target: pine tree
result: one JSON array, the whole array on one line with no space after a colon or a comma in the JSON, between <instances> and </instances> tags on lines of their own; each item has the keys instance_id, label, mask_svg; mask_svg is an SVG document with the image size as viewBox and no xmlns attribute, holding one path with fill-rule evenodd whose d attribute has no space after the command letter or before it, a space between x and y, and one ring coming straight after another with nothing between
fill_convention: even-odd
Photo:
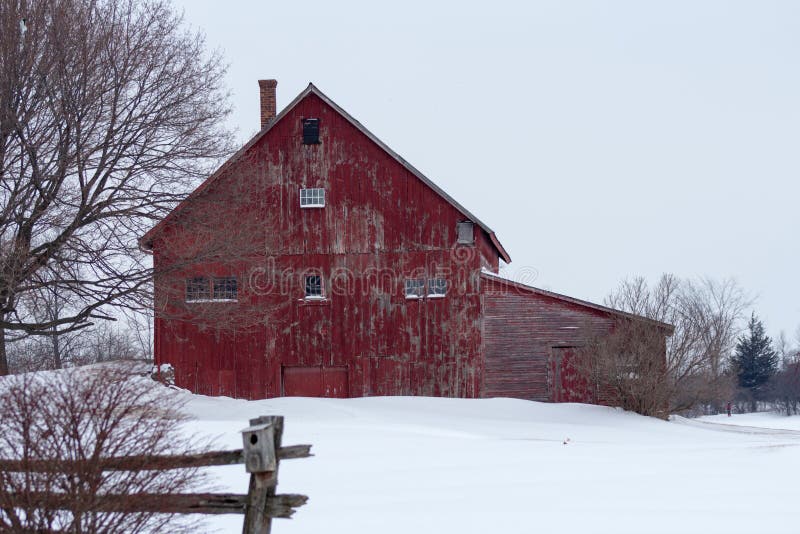
<instances>
[{"instance_id":1,"label":"pine tree","mask_svg":"<svg viewBox=\"0 0 800 534\"><path fill-rule=\"evenodd\" d=\"M778 364L778 354L773 348L771 338L766 335L762 322L753 313L749 322L747 333L738 338L733 362L737 374L739 387L749 391L751 400L751 410L756 411L756 401L764 397L766 385L772 376L776 373Z\"/></svg>"}]
</instances>

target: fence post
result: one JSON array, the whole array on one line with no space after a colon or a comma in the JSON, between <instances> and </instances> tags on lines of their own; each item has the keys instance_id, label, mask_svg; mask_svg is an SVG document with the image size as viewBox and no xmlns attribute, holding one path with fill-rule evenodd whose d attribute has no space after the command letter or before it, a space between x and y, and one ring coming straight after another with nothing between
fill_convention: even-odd
<instances>
[{"instance_id":1,"label":"fence post","mask_svg":"<svg viewBox=\"0 0 800 534\"><path fill-rule=\"evenodd\" d=\"M243 528L243 534L271 534L271 517L268 509L270 498L275 496L278 477L279 460L277 452L281 445L283 426L283 416L264 416L249 420L251 427L266 425L271 425L272 443L265 444L272 450L268 455L274 458L274 471L251 472L249 487L246 504ZM249 473L251 469L250 461L247 465ZM265 463L269 463L268 457Z\"/></svg>"}]
</instances>

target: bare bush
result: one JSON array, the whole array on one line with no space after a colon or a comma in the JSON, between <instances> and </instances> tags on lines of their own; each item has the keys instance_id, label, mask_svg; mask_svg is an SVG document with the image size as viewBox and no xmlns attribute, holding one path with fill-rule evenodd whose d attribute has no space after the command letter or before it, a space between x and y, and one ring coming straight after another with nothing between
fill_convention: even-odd
<instances>
[{"instance_id":1,"label":"bare bush","mask_svg":"<svg viewBox=\"0 0 800 534\"><path fill-rule=\"evenodd\" d=\"M194 487L203 480L195 469L161 471L141 455L185 454L198 448L181 430L185 418L178 403L168 390L147 379L132 378L128 366L106 365L98 368L12 376L0 381L0 458L20 461L31 467L44 460L57 469L43 474L32 467L23 473L0 471L0 532L63 532L100 533L181 532L189 527L174 515L136 512L137 495L179 493ZM103 458L137 456L139 471L104 471L101 465ZM42 493L60 497L59 509L40 507ZM116 511L102 511L97 504L101 496L106 507L111 504ZM119 499L109 501L109 495L119 495Z\"/></svg>"},{"instance_id":2,"label":"bare bush","mask_svg":"<svg viewBox=\"0 0 800 534\"><path fill-rule=\"evenodd\" d=\"M666 329L648 321L620 317L615 321L612 333L590 337L585 347L577 351L574 366L581 376L591 384L595 385L601 400L644 415L666 418L669 413L670 402L675 394L665 355L665 337L668 333Z\"/></svg>"}]
</instances>

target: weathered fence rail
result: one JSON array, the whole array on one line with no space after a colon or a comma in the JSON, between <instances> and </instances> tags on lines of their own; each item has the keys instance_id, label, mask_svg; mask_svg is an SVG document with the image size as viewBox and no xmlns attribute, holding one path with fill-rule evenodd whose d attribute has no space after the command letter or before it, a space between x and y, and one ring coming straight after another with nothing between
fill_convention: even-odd
<instances>
[{"instance_id":1,"label":"weathered fence rail","mask_svg":"<svg viewBox=\"0 0 800 534\"><path fill-rule=\"evenodd\" d=\"M55 466L59 472L73 471L78 473L90 466L95 469L98 465L102 471L161 470L227 465L244 464L243 448L224 451L213 451L205 453L188 455L142 456L133 456L102 458L96 461L88 462L74 461L58 463L46 460L8 460L0 459L0 470L24 472L53 472ZM277 449L277 456L280 460L310 457L311 445L295 445Z\"/></svg>"},{"instance_id":2,"label":"weathered fence rail","mask_svg":"<svg viewBox=\"0 0 800 534\"><path fill-rule=\"evenodd\" d=\"M154 512L176 514L245 514L249 496L245 494L225 494L221 493L193 494L140 494L123 495L100 495L92 498L92 511L101 512L110 512L123 511L127 513ZM33 492L25 494L10 494L13 499L17 500L22 504L55 510L60 509L68 510L74 505L73 496L49 492ZM294 508L306 503L307 497L303 495L290 494L274 495L267 503L266 515L275 518L289 518L294 512Z\"/></svg>"},{"instance_id":3,"label":"weathered fence rail","mask_svg":"<svg viewBox=\"0 0 800 534\"><path fill-rule=\"evenodd\" d=\"M269 534L271 527L271 518L290 518L296 509L307 502L307 496L292 494L276 494L278 479L278 468L280 460L311 457L311 445L282 446L283 416L265 416L250 420L250 427L242 431L244 448L187 455L159 456L132 456L105 458L94 461L0 460L0 472L81 473L89 469L97 471L147 471L243 464L251 475L248 494L208 493L172 494L152 494L142 493L93 495L91 511L130 513L148 512L178 514L244 514L243 534ZM69 510L74 503L73 496L56 492L29 492L24 494L11 494L11 501L23 507Z\"/></svg>"}]
</instances>

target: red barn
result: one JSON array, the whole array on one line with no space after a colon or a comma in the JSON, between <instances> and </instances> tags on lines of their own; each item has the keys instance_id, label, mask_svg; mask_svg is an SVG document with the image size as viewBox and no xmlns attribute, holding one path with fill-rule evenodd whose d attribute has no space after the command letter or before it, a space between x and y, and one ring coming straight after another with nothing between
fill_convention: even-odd
<instances>
[{"instance_id":1,"label":"red barn","mask_svg":"<svg viewBox=\"0 0 800 534\"><path fill-rule=\"evenodd\" d=\"M282 396L318 396L425 395L459 397L507 396L550 401L588 400L587 394L572 395L574 378L565 362L571 348L579 346L587 331L609 332L616 310L508 281L497 275L500 261L512 261L493 231L311 84L276 116L275 80L261 80L261 131L141 240L142 247L153 252L155 272L155 363L174 365L176 384L198 393L255 399Z\"/></svg>"}]
</instances>

